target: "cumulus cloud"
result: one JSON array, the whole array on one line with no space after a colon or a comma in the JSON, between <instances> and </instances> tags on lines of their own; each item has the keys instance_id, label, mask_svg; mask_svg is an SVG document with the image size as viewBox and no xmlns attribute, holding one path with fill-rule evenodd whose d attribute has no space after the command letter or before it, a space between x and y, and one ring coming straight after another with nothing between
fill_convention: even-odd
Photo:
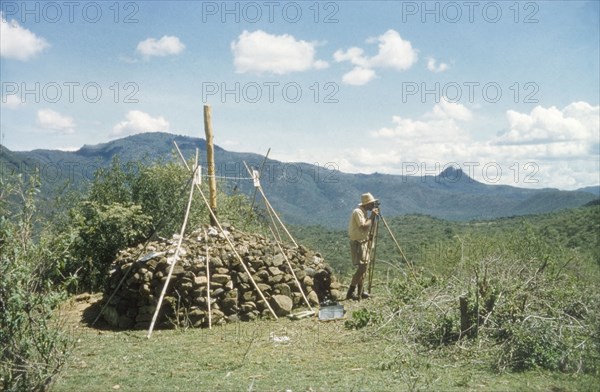
<instances>
[{"instance_id":1,"label":"cumulus cloud","mask_svg":"<svg viewBox=\"0 0 600 392\"><path fill-rule=\"evenodd\" d=\"M537 106L528 114L511 110L507 111L508 130L499 136L495 143L499 144L532 144L566 142L590 141L599 139L599 130L600 106L593 106L584 102L575 102L561 110L553 106L548 108Z\"/></svg>"},{"instance_id":2,"label":"cumulus cloud","mask_svg":"<svg viewBox=\"0 0 600 392\"><path fill-rule=\"evenodd\" d=\"M342 79L343 83L350 85L359 86L364 85L371 81L372 79L376 77L376 73L371 69L358 66L349 72L343 75Z\"/></svg>"},{"instance_id":3,"label":"cumulus cloud","mask_svg":"<svg viewBox=\"0 0 600 392\"><path fill-rule=\"evenodd\" d=\"M458 103L450 103L444 99L419 117L392 116L390 125L370 131L370 145L348 150L338 159L346 165L340 169L348 171L379 172L406 174L404 164L415 164L419 174L434 174L450 164L459 166L466 173L479 181L490 182L484 169L487 165L493 169L489 173L496 183L527 187L557 187L563 189L572 189L598 183L598 173L600 169L600 107L584 102L574 102L563 108L537 106L527 114L511 110L506 111L507 130L498 135L484 139L475 134L474 123L476 116L470 109ZM493 173L499 167L501 174Z\"/></svg>"},{"instance_id":4,"label":"cumulus cloud","mask_svg":"<svg viewBox=\"0 0 600 392\"><path fill-rule=\"evenodd\" d=\"M25 61L29 60L50 46L48 42L44 38L36 36L35 34L19 25L17 21L13 20L8 22L0 12L0 57Z\"/></svg>"},{"instance_id":5,"label":"cumulus cloud","mask_svg":"<svg viewBox=\"0 0 600 392\"><path fill-rule=\"evenodd\" d=\"M378 54L371 58L368 62L374 67L390 67L401 71L409 69L416 62L418 57L417 52L412 46L410 42L401 38L400 34L394 30L388 30L387 32L380 36L369 41L372 42L379 41L379 46Z\"/></svg>"},{"instance_id":6,"label":"cumulus cloud","mask_svg":"<svg viewBox=\"0 0 600 392\"><path fill-rule=\"evenodd\" d=\"M37 111L37 125L44 129L53 130L62 133L71 134L75 132L75 123L73 118L68 116L63 115L53 110L49 109L42 109Z\"/></svg>"},{"instance_id":7,"label":"cumulus cloud","mask_svg":"<svg viewBox=\"0 0 600 392\"><path fill-rule=\"evenodd\" d=\"M357 66L366 68L370 67L369 60L364 54L364 49L356 47L352 47L345 51L340 49L335 52L333 56L336 62L348 61Z\"/></svg>"},{"instance_id":8,"label":"cumulus cloud","mask_svg":"<svg viewBox=\"0 0 600 392\"><path fill-rule=\"evenodd\" d=\"M1 106L1 107L11 109L16 109L20 107L25 105L19 96L10 94L12 95L6 95L2 97Z\"/></svg>"},{"instance_id":9,"label":"cumulus cloud","mask_svg":"<svg viewBox=\"0 0 600 392\"><path fill-rule=\"evenodd\" d=\"M445 71L449 68L448 64L441 62L443 63L437 64L437 63L436 59L429 57L427 61L427 69L432 72L436 73L440 73Z\"/></svg>"},{"instance_id":10,"label":"cumulus cloud","mask_svg":"<svg viewBox=\"0 0 600 392\"><path fill-rule=\"evenodd\" d=\"M163 116L154 117L144 112L136 110L127 112L126 120L120 122L113 127L113 135L123 136L128 135L152 131L165 131L169 129L170 125L168 121Z\"/></svg>"},{"instance_id":11,"label":"cumulus cloud","mask_svg":"<svg viewBox=\"0 0 600 392\"><path fill-rule=\"evenodd\" d=\"M370 57L365 54L363 49L358 47L352 47L346 50L339 49L334 53L333 57L336 62L349 62L355 66L352 70L344 75L342 79L344 83L352 85L364 85L374 78L376 74L374 69L379 68L391 68L399 71L403 71L408 69L417 62L418 56L417 50L413 48L411 42L403 39L397 31L390 29L378 37L368 39L366 43L378 43L378 51L376 55Z\"/></svg>"},{"instance_id":12,"label":"cumulus cloud","mask_svg":"<svg viewBox=\"0 0 600 392\"><path fill-rule=\"evenodd\" d=\"M392 117L393 127L384 127L376 131L371 132L371 135L377 138L409 140L412 143L421 145L426 144L446 144L449 140L453 143L466 140L468 137L467 133L460 127L459 122L469 121L472 117L470 110L463 105L458 103L450 103L443 99L439 103L435 105L431 111L423 115L420 119L404 118L397 116Z\"/></svg>"},{"instance_id":13,"label":"cumulus cloud","mask_svg":"<svg viewBox=\"0 0 600 392\"><path fill-rule=\"evenodd\" d=\"M472 119L472 112L462 104L454 102L450 102L445 99L441 99L440 102L435 105L430 113L425 116L436 118L445 119L450 119L460 121L468 121Z\"/></svg>"},{"instance_id":14,"label":"cumulus cloud","mask_svg":"<svg viewBox=\"0 0 600 392\"><path fill-rule=\"evenodd\" d=\"M159 39L149 38L138 43L136 50L138 53L146 57L156 56L157 57L162 57L172 55L178 55L185 49L185 45L181 42L179 38L175 36L168 36L166 35Z\"/></svg>"},{"instance_id":15,"label":"cumulus cloud","mask_svg":"<svg viewBox=\"0 0 600 392\"><path fill-rule=\"evenodd\" d=\"M261 30L250 32L244 30L236 40L231 42L230 46L234 59L234 65L237 73L270 73L279 75L316 69L322 69L328 67L328 62L316 59L316 43L297 39L290 34L276 35L269 34Z\"/></svg>"}]
</instances>

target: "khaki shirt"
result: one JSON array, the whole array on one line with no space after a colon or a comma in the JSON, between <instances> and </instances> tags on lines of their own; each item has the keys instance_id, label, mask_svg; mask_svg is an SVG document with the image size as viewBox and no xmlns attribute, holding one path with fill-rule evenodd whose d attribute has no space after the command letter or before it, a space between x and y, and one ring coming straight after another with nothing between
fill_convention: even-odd
<instances>
[{"instance_id":1,"label":"khaki shirt","mask_svg":"<svg viewBox=\"0 0 600 392\"><path fill-rule=\"evenodd\" d=\"M348 233L350 240L359 241L364 241L368 240L369 230L370 226L362 227L368 219L367 211L361 207L357 207L359 208L354 209L350 218L348 228Z\"/></svg>"}]
</instances>

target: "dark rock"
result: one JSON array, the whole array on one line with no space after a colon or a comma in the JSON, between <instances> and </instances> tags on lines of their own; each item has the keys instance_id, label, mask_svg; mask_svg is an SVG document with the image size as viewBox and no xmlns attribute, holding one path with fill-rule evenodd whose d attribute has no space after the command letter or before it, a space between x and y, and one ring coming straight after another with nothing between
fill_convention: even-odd
<instances>
[{"instance_id":1,"label":"dark rock","mask_svg":"<svg viewBox=\"0 0 600 392\"><path fill-rule=\"evenodd\" d=\"M275 267L269 267L268 270L271 275L279 275L283 273L279 268Z\"/></svg>"},{"instance_id":2,"label":"dark rock","mask_svg":"<svg viewBox=\"0 0 600 392\"><path fill-rule=\"evenodd\" d=\"M214 282L224 284L225 284L232 279L231 278L229 275L220 274L216 274L211 276L211 282Z\"/></svg>"},{"instance_id":3,"label":"dark rock","mask_svg":"<svg viewBox=\"0 0 600 392\"><path fill-rule=\"evenodd\" d=\"M281 284L275 284L274 287L276 293L291 297L291 290L289 285L284 283L279 283Z\"/></svg>"},{"instance_id":4,"label":"dark rock","mask_svg":"<svg viewBox=\"0 0 600 392\"><path fill-rule=\"evenodd\" d=\"M285 262L285 256L279 253L275 255L272 260L272 264L274 267L278 267L284 264Z\"/></svg>"},{"instance_id":5,"label":"dark rock","mask_svg":"<svg viewBox=\"0 0 600 392\"><path fill-rule=\"evenodd\" d=\"M270 303L274 311L277 316L282 317L290 314L293 307L293 300L289 297L285 295L273 295L271 299Z\"/></svg>"}]
</instances>

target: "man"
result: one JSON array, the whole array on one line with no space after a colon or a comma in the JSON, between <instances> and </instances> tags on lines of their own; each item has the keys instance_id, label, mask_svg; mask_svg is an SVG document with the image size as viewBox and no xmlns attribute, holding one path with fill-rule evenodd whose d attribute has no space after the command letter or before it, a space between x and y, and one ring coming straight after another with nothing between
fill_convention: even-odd
<instances>
[{"instance_id":1,"label":"man","mask_svg":"<svg viewBox=\"0 0 600 392\"><path fill-rule=\"evenodd\" d=\"M367 244L368 243L370 230L374 220L378 213L378 209L375 207L377 200L369 193L361 194L361 203L353 211L349 221L348 229L348 233L350 241L350 247L352 262L357 269L353 277L347 294L346 299L350 299L369 298L368 293L363 293L363 283L369 261L369 252ZM356 288L358 288L358 296L353 295ZM368 211L372 212L368 217Z\"/></svg>"}]
</instances>

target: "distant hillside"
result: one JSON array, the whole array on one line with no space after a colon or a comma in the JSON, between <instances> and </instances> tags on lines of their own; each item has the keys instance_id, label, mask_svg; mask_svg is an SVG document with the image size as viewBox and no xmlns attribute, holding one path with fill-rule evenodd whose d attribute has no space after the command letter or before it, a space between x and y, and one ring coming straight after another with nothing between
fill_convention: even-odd
<instances>
[{"instance_id":1,"label":"distant hillside","mask_svg":"<svg viewBox=\"0 0 600 392\"><path fill-rule=\"evenodd\" d=\"M596 186L594 186L586 187L578 189L578 191L587 192L591 193L597 196L600 196L600 185Z\"/></svg>"},{"instance_id":2,"label":"distant hillside","mask_svg":"<svg viewBox=\"0 0 600 392\"><path fill-rule=\"evenodd\" d=\"M437 176L418 177L382 174L352 174L304 163L287 163L268 159L262 173L261 183L269 200L287 222L304 225L319 225L342 228L346 225L348 213L357 204L362 193L371 192L382 201L382 212L387 216L411 214L424 214L448 220L463 220L484 219L549 212L582 205L597 199L596 195L586 191L562 191L554 189L533 190L509 186L489 185L475 181L459 170L449 169ZM84 146L80 150L72 152L49 150L37 150L26 152L13 152L3 149L0 161L4 171L32 172L34 167L38 167L43 179L43 195L48 198L60 190L67 180L79 187L85 187L93 177L96 168L108 166L116 155L123 163L134 161L149 163L161 159L165 160L176 159L172 141L176 141L187 158L193 157L196 147L201 150L201 163L206 159L204 139L181 136L165 133L144 133L93 146ZM253 194L253 186L242 162L258 167L263 160L263 156L251 153L235 153L215 146L215 156L218 175L230 178L226 181L229 186L249 195Z\"/></svg>"},{"instance_id":3,"label":"distant hillside","mask_svg":"<svg viewBox=\"0 0 600 392\"><path fill-rule=\"evenodd\" d=\"M503 236L522 235L529 228L543 241L554 246L578 250L589 255L600 267L600 206L590 206L566 209L557 212L474 221L450 221L423 215L404 215L386 219L392 232L399 242L406 256L415 263L419 263L425 254L436 252L442 261L451 249L461 249L462 244L465 248L471 246L468 242L470 237L489 239L490 246ZM298 241L320 252L330 264L341 273L350 273L351 269L346 230L326 228L321 226L291 226L290 230ZM379 260L391 262L399 260L400 256L385 227L380 227L377 255Z\"/></svg>"}]
</instances>

